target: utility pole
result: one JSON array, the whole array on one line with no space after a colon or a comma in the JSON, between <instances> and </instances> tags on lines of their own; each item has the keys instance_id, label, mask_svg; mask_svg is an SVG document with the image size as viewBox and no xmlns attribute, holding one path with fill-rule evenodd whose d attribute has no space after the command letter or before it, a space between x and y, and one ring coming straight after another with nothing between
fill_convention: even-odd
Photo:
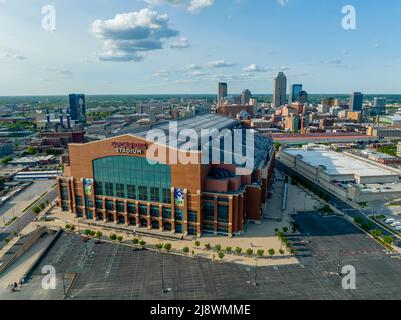
<instances>
[{"instance_id":1,"label":"utility pole","mask_svg":"<svg viewBox=\"0 0 401 320\"><path fill-rule=\"evenodd\" d=\"M342 274L342 273L340 269L341 269L341 250L338 250L338 262L337 269L337 273L340 277Z\"/></svg>"}]
</instances>

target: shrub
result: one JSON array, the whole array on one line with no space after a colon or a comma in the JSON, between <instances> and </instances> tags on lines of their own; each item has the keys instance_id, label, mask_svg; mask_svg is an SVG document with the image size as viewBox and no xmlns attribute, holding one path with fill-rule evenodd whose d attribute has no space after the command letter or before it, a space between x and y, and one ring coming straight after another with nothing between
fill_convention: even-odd
<instances>
[{"instance_id":1,"label":"shrub","mask_svg":"<svg viewBox=\"0 0 401 320\"><path fill-rule=\"evenodd\" d=\"M184 254L188 254L189 250L189 248L188 247L184 247L183 250Z\"/></svg>"},{"instance_id":2,"label":"shrub","mask_svg":"<svg viewBox=\"0 0 401 320\"><path fill-rule=\"evenodd\" d=\"M274 230L276 234L279 232L279 229L277 228L275 229Z\"/></svg>"},{"instance_id":3,"label":"shrub","mask_svg":"<svg viewBox=\"0 0 401 320\"><path fill-rule=\"evenodd\" d=\"M218 256L221 260L224 259L225 255L223 252L219 252L218 255Z\"/></svg>"},{"instance_id":4,"label":"shrub","mask_svg":"<svg viewBox=\"0 0 401 320\"><path fill-rule=\"evenodd\" d=\"M42 210L46 207L45 203L40 203L39 208L40 206L41 211Z\"/></svg>"},{"instance_id":5,"label":"shrub","mask_svg":"<svg viewBox=\"0 0 401 320\"><path fill-rule=\"evenodd\" d=\"M271 257L275 255L275 250L272 248L268 250L268 252Z\"/></svg>"},{"instance_id":6,"label":"shrub","mask_svg":"<svg viewBox=\"0 0 401 320\"><path fill-rule=\"evenodd\" d=\"M220 244L216 244L215 247L215 248L217 251L221 251L221 245Z\"/></svg>"},{"instance_id":7,"label":"shrub","mask_svg":"<svg viewBox=\"0 0 401 320\"><path fill-rule=\"evenodd\" d=\"M160 243L156 244L156 247L159 251L163 249L163 243Z\"/></svg>"},{"instance_id":8,"label":"shrub","mask_svg":"<svg viewBox=\"0 0 401 320\"><path fill-rule=\"evenodd\" d=\"M115 241L117 239L117 235L115 234L111 234L109 237L109 238L111 241Z\"/></svg>"},{"instance_id":9,"label":"shrub","mask_svg":"<svg viewBox=\"0 0 401 320\"><path fill-rule=\"evenodd\" d=\"M139 239L137 238L135 238L132 240L133 244L137 244L135 245L139 244Z\"/></svg>"},{"instance_id":10,"label":"shrub","mask_svg":"<svg viewBox=\"0 0 401 320\"><path fill-rule=\"evenodd\" d=\"M204 245L206 250L210 250L211 249L211 245L209 243Z\"/></svg>"},{"instance_id":11,"label":"shrub","mask_svg":"<svg viewBox=\"0 0 401 320\"><path fill-rule=\"evenodd\" d=\"M249 257L250 256L253 254L253 249L249 248L250 249L247 249L246 253Z\"/></svg>"},{"instance_id":12,"label":"shrub","mask_svg":"<svg viewBox=\"0 0 401 320\"><path fill-rule=\"evenodd\" d=\"M265 252L264 250L260 249L257 251L257 253L259 257L263 257L263 256Z\"/></svg>"},{"instance_id":13,"label":"shrub","mask_svg":"<svg viewBox=\"0 0 401 320\"><path fill-rule=\"evenodd\" d=\"M65 225L65 229L67 229L67 230L71 228L71 225L67 224Z\"/></svg>"},{"instance_id":14,"label":"shrub","mask_svg":"<svg viewBox=\"0 0 401 320\"><path fill-rule=\"evenodd\" d=\"M90 235L91 231L92 230L86 229L84 232L85 235Z\"/></svg>"},{"instance_id":15,"label":"shrub","mask_svg":"<svg viewBox=\"0 0 401 320\"><path fill-rule=\"evenodd\" d=\"M117 239L120 243L123 241L123 237L122 236L118 236Z\"/></svg>"},{"instance_id":16,"label":"shrub","mask_svg":"<svg viewBox=\"0 0 401 320\"><path fill-rule=\"evenodd\" d=\"M235 251L239 256L241 254L242 250L242 248L238 247L237 248L236 246Z\"/></svg>"},{"instance_id":17,"label":"shrub","mask_svg":"<svg viewBox=\"0 0 401 320\"><path fill-rule=\"evenodd\" d=\"M164 248L166 251L170 251L172 249L172 245L170 243L166 243L164 246Z\"/></svg>"},{"instance_id":18,"label":"shrub","mask_svg":"<svg viewBox=\"0 0 401 320\"><path fill-rule=\"evenodd\" d=\"M41 209L40 208L36 206L36 208L35 206L32 210L37 216L41 211Z\"/></svg>"},{"instance_id":19,"label":"shrub","mask_svg":"<svg viewBox=\"0 0 401 320\"><path fill-rule=\"evenodd\" d=\"M144 247L146 244L147 243L143 240L140 240L139 243L140 246Z\"/></svg>"},{"instance_id":20,"label":"shrub","mask_svg":"<svg viewBox=\"0 0 401 320\"><path fill-rule=\"evenodd\" d=\"M288 227L283 227L283 232L286 233L288 232Z\"/></svg>"},{"instance_id":21,"label":"shrub","mask_svg":"<svg viewBox=\"0 0 401 320\"><path fill-rule=\"evenodd\" d=\"M282 256L283 255L285 254L285 251L282 249L280 249L279 252Z\"/></svg>"},{"instance_id":22,"label":"shrub","mask_svg":"<svg viewBox=\"0 0 401 320\"><path fill-rule=\"evenodd\" d=\"M373 237L377 239L378 238L382 236L382 231L377 229L373 230L372 229L371 233Z\"/></svg>"},{"instance_id":23,"label":"shrub","mask_svg":"<svg viewBox=\"0 0 401 320\"><path fill-rule=\"evenodd\" d=\"M70 228L71 231L74 231L75 230L75 226L73 224Z\"/></svg>"},{"instance_id":24,"label":"shrub","mask_svg":"<svg viewBox=\"0 0 401 320\"><path fill-rule=\"evenodd\" d=\"M97 234L96 233L95 231L90 231L90 236L93 237Z\"/></svg>"},{"instance_id":25,"label":"shrub","mask_svg":"<svg viewBox=\"0 0 401 320\"><path fill-rule=\"evenodd\" d=\"M103 235L101 231L97 231L96 234L96 236L99 240Z\"/></svg>"},{"instance_id":26,"label":"shrub","mask_svg":"<svg viewBox=\"0 0 401 320\"><path fill-rule=\"evenodd\" d=\"M199 241L195 241L195 246L199 248L201 244Z\"/></svg>"},{"instance_id":27,"label":"shrub","mask_svg":"<svg viewBox=\"0 0 401 320\"><path fill-rule=\"evenodd\" d=\"M4 240L6 243L7 244L12 240L8 238L7 238Z\"/></svg>"},{"instance_id":28,"label":"shrub","mask_svg":"<svg viewBox=\"0 0 401 320\"><path fill-rule=\"evenodd\" d=\"M229 253L233 252L232 251L232 247L228 246L226 248L226 252Z\"/></svg>"},{"instance_id":29,"label":"shrub","mask_svg":"<svg viewBox=\"0 0 401 320\"><path fill-rule=\"evenodd\" d=\"M383 239L385 243L390 245L393 244L394 241L392 237L390 236L385 236Z\"/></svg>"}]
</instances>

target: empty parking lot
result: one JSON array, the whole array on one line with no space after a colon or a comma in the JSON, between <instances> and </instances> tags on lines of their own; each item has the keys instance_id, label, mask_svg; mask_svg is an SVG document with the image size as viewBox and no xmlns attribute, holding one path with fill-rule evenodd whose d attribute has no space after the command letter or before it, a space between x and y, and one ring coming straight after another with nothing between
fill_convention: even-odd
<instances>
[{"instance_id":1,"label":"empty parking lot","mask_svg":"<svg viewBox=\"0 0 401 320\"><path fill-rule=\"evenodd\" d=\"M21 292L4 294L3 299L151 299L159 300L184 299L200 300L205 299L395 299L401 299L401 260L397 256L387 253L384 248L342 218L323 218L313 212L294 216L300 227L301 235L290 237L298 253L299 265L272 267L257 267L256 272L257 287L253 283L255 276L255 267L247 267L234 264L214 262L206 259L185 257L144 250L135 251L130 247L107 243L97 244L93 241L85 243L76 235L64 234L35 269L29 282L23 287ZM351 291L341 289L341 278L337 273L339 260L341 265L353 265L357 271L357 289ZM41 285L41 268L45 265L52 265L57 269L57 290L42 290Z\"/></svg>"}]
</instances>

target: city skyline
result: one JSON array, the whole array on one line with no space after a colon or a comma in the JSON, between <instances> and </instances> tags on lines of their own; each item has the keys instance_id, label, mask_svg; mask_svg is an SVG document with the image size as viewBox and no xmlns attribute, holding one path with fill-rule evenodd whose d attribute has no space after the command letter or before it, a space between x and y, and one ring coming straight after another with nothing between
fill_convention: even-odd
<instances>
[{"instance_id":1,"label":"city skyline","mask_svg":"<svg viewBox=\"0 0 401 320\"><path fill-rule=\"evenodd\" d=\"M118 3L86 1L52 2L56 15L55 31L47 32L42 28L42 19L47 15L41 13L46 1L29 4L18 1L0 1L0 27L8 32L0 33L0 67L4 74L0 81L0 96L25 95L58 95L76 91L92 94L212 94L219 81L229 83L229 94L240 93L247 87L255 94L271 94L273 78L281 71L287 75L289 86L301 82L309 93L348 94L355 91L370 93L395 94L400 86L400 81L397 77L400 44L393 40L397 35L400 28L396 23L401 7L396 1L383 7L379 1L354 1L356 12L356 30L343 30L341 23L344 16L341 11L344 3L334 0L329 3L314 0L266 1L179 1L180 5L169 5L170 1L151 0L122 1ZM308 19L301 19L301 23L282 23L283 19L294 21L311 11L323 13ZM288 44L288 37L292 37L291 48Z\"/></svg>"}]
</instances>

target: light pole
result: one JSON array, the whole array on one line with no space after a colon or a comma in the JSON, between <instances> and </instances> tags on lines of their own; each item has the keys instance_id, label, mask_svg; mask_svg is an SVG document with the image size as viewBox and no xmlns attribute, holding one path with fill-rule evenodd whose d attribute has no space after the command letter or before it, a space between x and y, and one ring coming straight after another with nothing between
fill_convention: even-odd
<instances>
[{"instance_id":1,"label":"light pole","mask_svg":"<svg viewBox=\"0 0 401 320\"><path fill-rule=\"evenodd\" d=\"M258 261L256 257L255 259L255 266L254 279L253 283L256 288L257 285L257 281L256 283L257 277L257 263Z\"/></svg>"},{"instance_id":2,"label":"light pole","mask_svg":"<svg viewBox=\"0 0 401 320\"><path fill-rule=\"evenodd\" d=\"M338 250L338 262L337 269L337 273L340 277L342 274L341 270L340 272L341 264L341 250Z\"/></svg>"}]
</instances>

